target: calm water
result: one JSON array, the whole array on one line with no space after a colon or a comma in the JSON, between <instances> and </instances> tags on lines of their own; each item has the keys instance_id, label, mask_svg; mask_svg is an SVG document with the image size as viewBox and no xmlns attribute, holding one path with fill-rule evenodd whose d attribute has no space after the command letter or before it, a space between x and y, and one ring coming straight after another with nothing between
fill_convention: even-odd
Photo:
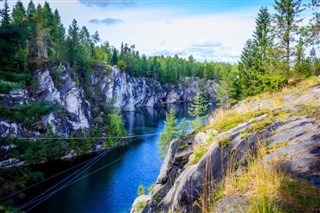
<instances>
[{"instance_id":1,"label":"calm water","mask_svg":"<svg viewBox=\"0 0 320 213\"><path fill-rule=\"evenodd\" d=\"M158 155L159 149L156 144L159 140L159 135L150 137L142 138L132 140L128 145L118 148L110 152L82 175L83 176L109 164L107 167L56 193L30 212L67 213L80 213L105 212L116 213L129 212L132 204L137 195L137 189L140 184L144 185L146 189L156 181L162 162ZM161 133L164 125L165 113L167 109L156 109L149 108L136 112L126 112L123 116L128 134L135 135ZM46 164L44 168L46 175L50 176L60 171L76 165L89 157L84 157L71 161L62 161ZM172 105L176 112L177 118L187 117L187 105ZM37 187L36 191L31 193L38 193L47 189L60 180L54 180L50 183Z\"/></svg>"}]
</instances>

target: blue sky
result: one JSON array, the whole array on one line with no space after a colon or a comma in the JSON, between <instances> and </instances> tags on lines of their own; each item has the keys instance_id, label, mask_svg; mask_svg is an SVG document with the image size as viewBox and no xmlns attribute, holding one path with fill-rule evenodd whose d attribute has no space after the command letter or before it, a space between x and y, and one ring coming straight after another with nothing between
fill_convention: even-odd
<instances>
[{"instance_id":1,"label":"blue sky","mask_svg":"<svg viewBox=\"0 0 320 213\"><path fill-rule=\"evenodd\" d=\"M137 50L147 55L173 55L177 54L182 57L187 57L192 54L195 58L199 60L236 62L239 58L243 46L246 40L250 38L255 26L255 20L257 13L262 6L266 6L272 11L273 0L248 0L244 1L236 0L161 0L61 0L48 0L52 9L58 9L62 18L63 23L67 29L74 17L78 22L79 26L86 25L92 34L97 29L103 41L107 41L114 46L119 47L122 41L130 44L135 44ZM9 0L11 8L16 1ZM35 4L45 2L33 0ZM29 1L23 1L26 5Z\"/></svg>"}]
</instances>

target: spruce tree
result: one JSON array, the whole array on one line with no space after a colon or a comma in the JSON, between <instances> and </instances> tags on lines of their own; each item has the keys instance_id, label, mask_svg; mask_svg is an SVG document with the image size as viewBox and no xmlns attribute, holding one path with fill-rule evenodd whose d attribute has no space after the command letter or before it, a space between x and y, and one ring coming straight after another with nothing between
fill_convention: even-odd
<instances>
[{"instance_id":1,"label":"spruce tree","mask_svg":"<svg viewBox=\"0 0 320 213\"><path fill-rule=\"evenodd\" d=\"M241 55L240 61L239 63L240 79L239 79L241 87L241 96L245 97L257 94L261 92L265 89L265 85L262 84L266 80L265 77L268 68L272 60L268 53L268 51L272 48L273 44L273 37L270 31L271 22L271 18L267 8L262 7L259 12L256 21L256 26L255 30L253 34L253 38L247 41Z\"/></svg>"},{"instance_id":2,"label":"spruce tree","mask_svg":"<svg viewBox=\"0 0 320 213\"><path fill-rule=\"evenodd\" d=\"M65 38L65 29L61 22L61 19L58 10L54 10L53 21L52 40L52 47L51 52L53 57L59 59L64 59L66 55L65 46L66 45Z\"/></svg>"},{"instance_id":3,"label":"spruce tree","mask_svg":"<svg viewBox=\"0 0 320 213\"><path fill-rule=\"evenodd\" d=\"M30 1L28 5L26 13L27 15L27 25L26 29L28 41L27 44L28 54L28 58L31 59L36 58L37 56L36 35L37 31L36 33L36 20L34 19L34 15L36 12L35 6L33 2L34 1Z\"/></svg>"},{"instance_id":4,"label":"spruce tree","mask_svg":"<svg viewBox=\"0 0 320 213\"><path fill-rule=\"evenodd\" d=\"M177 129L176 124L177 126L177 120L175 117L175 113L173 109L170 110L170 111L166 113L166 119L164 123L164 129L160 136L160 140L158 143L159 148L160 146L160 151L159 153L161 158L164 159L168 150L170 142L177 136Z\"/></svg>"},{"instance_id":5,"label":"spruce tree","mask_svg":"<svg viewBox=\"0 0 320 213\"><path fill-rule=\"evenodd\" d=\"M203 117L202 117L206 111L208 107L208 104L207 104L205 99L201 96L199 92L198 91L196 95L194 98L190 108L189 108L188 112L191 116L195 118L193 121L189 121L189 123L192 129L197 129L203 125Z\"/></svg>"},{"instance_id":6,"label":"spruce tree","mask_svg":"<svg viewBox=\"0 0 320 213\"><path fill-rule=\"evenodd\" d=\"M292 57L291 57L294 53L294 48L293 48L296 44L296 38L298 34L299 28L299 23L303 19L299 19L299 15L302 11L301 6L301 0L275 0L274 8L276 12L274 16L275 26L275 31L277 36L278 42L284 51L284 62L286 63L285 74L289 74L290 70L290 66L292 62Z\"/></svg>"},{"instance_id":7,"label":"spruce tree","mask_svg":"<svg viewBox=\"0 0 320 213\"><path fill-rule=\"evenodd\" d=\"M26 11L22 2L18 1L14 8L13 7L12 14L12 20L14 25L20 27L25 27L26 18L27 16Z\"/></svg>"},{"instance_id":8,"label":"spruce tree","mask_svg":"<svg viewBox=\"0 0 320 213\"><path fill-rule=\"evenodd\" d=\"M77 60L77 56L76 54L77 48L80 42L80 34L78 25L76 20L74 18L72 22L73 23L69 26L68 33L68 46L69 60L71 64L71 65L75 65Z\"/></svg>"},{"instance_id":9,"label":"spruce tree","mask_svg":"<svg viewBox=\"0 0 320 213\"><path fill-rule=\"evenodd\" d=\"M273 37L271 33L271 17L266 7L262 7L259 12L256 21L256 26L255 30L253 34L253 42L254 46L256 46L257 50L257 54L255 60L256 60L256 64L255 65L259 71L259 72L264 73L265 71L265 64L266 66L269 60L267 52L269 48L273 46Z\"/></svg>"},{"instance_id":10,"label":"spruce tree","mask_svg":"<svg viewBox=\"0 0 320 213\"><path fill-rule=\"evenodd\" d=\"M8 27L10 23L11 20L10 15L10 11L9 6L7 0L5 0L4 3L4 7L1 12L2 19L1 22L1 27Z\"/></svg>"}]
</instances>

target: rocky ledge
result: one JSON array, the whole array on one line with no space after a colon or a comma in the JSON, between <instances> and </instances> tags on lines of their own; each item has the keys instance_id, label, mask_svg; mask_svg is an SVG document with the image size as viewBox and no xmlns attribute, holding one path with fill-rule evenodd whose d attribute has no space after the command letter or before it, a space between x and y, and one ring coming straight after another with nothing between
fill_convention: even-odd
<instances>
[{"instance_id":1,"label":"rocky ledge","mask_svg":"<svg viewBox=\"0 0 320 213\"><path fill-rule=\"evenodd\" d=\"M241 176L247 165L249 156L257 151L259 146L263 145L264 153L258 161L270 170L276 170L280 168L290 174L291 177L307 180L310 184L320 187L320 86L315 83L308 87L304 85L301 89L296 88L263 97L254 98L243 102L235 106L230 110L218 110L209 122L207 126L189 135L172 141L153 190L147 195L138 198L133 205L131 212L199 212L204 211L203 207L210 204L206 202L212 202L212 196L216 199L214 207L209 211L220 212L245 212L250 204L249 193L244 193L240 195L224 196L219 194L219 199L214 193L219 185L224 185L226 176L232 165L236 165L233 172ZM320 193L320 188L315 190ZM320 208L320 203L316 204ZM195 205L201 203L203 205Z\"/></svg>"}]
</instances>

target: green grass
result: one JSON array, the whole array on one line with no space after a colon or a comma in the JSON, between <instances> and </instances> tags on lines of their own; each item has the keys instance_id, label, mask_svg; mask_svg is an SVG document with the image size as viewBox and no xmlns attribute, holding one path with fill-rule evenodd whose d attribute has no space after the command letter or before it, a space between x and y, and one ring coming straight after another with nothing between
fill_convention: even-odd
<instances>
[{"instance_id":1,"label":"green grass","mask_svg":"<svg viewBox=\"0 0 320 213\"><path fill-rule=\"evenodd\" d=\"M178 148L178 150L182 150L186 148L187 146L188 148L188 144L183 144L185 145L180 145Z\"/></svg>"},{"instance_id":2,"label":"green grass","mask_svg":"<svg viewBox=\"0 0 320 213\"><path fill-rule=\"evenodd\" d=\"M201 146L197 147L194 149L193 158L191 162L191 165L197 164L200 160L206 153L208 149L208 147L206 146Z\"/></svg>"}]
</instances>

